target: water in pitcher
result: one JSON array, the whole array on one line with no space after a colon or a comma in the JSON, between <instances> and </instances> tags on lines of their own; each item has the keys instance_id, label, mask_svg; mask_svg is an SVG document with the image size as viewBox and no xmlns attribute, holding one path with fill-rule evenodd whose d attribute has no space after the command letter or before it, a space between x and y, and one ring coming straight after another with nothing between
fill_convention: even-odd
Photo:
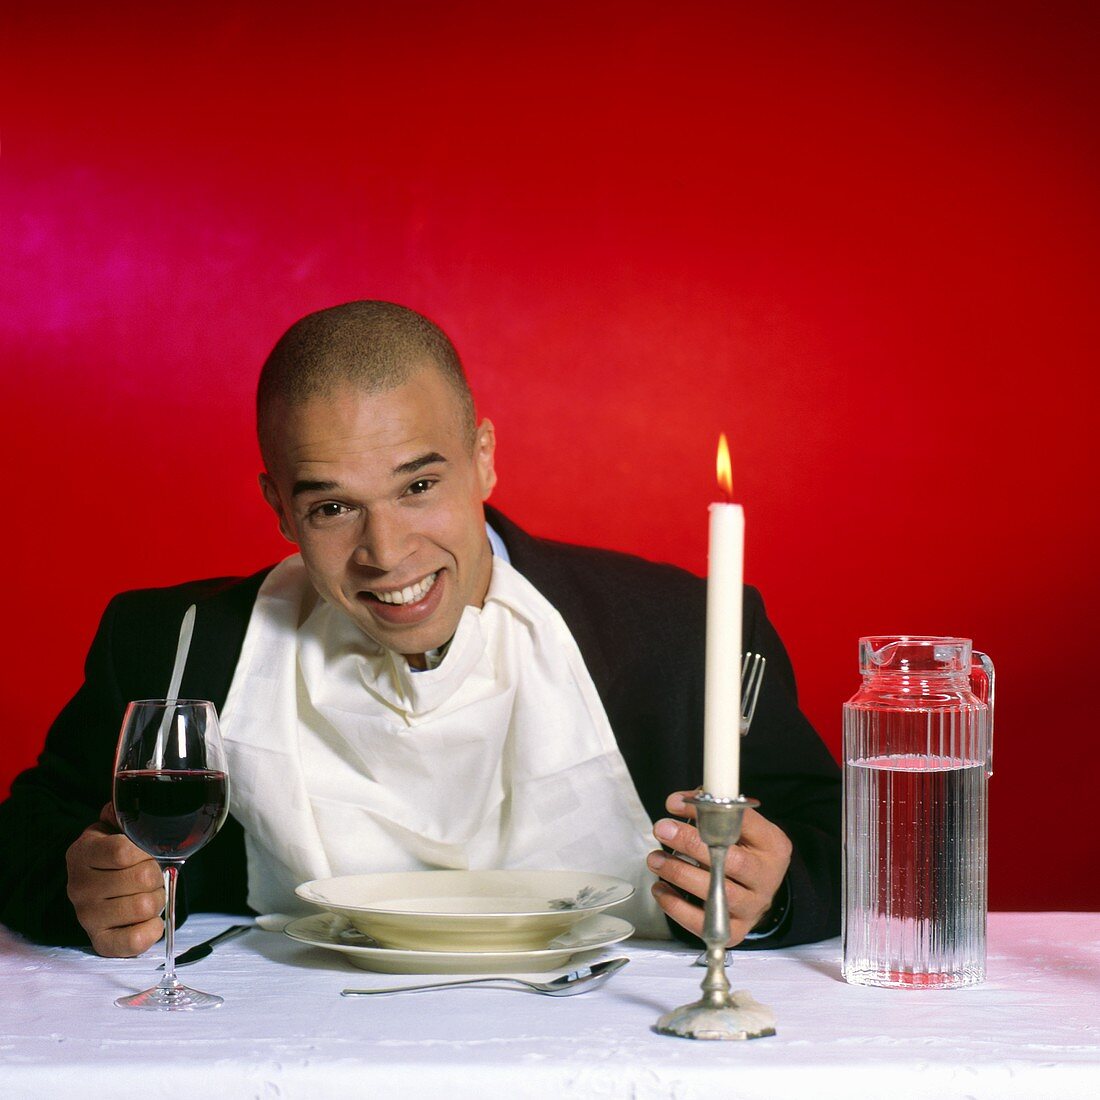
<instances>
[{"instance_id":1,"label":"water in pitcher","mask_svg":"<svg viewBox=\"0 0 1100 1100\"><path fill-rule=\"evenodd\" d=\"M974 984L983 980L986 907L986 764L956 755L883 755L845 762L845 906L846 930L844 972L847 980L861 984L914 988L942 988Z\"/></svg>"},{"instance_id":2,"label":"water in pitcher","mask_svg":"<svg viewBox=\"0 0 1100 1100\"><path fill-rule=\"evenodd\" d=\"M992 762L993 665L986 654L974 651L968 638L894 635L860 638L861 687L844 706L844 977L852 983L901 988L939 989L976 984L984 979L987 864L987 801Z\"/></svg>"}]
</instances>

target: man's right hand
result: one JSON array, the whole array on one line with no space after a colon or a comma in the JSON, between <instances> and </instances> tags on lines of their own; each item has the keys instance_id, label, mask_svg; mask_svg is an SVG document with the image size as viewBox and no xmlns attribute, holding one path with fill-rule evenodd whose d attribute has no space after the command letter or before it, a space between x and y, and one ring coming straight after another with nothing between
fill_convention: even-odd
<instances>
[{"instance_id":1,"label":"man's right hand","mask_svg":"<svg viewBox=\"0 0 1100 1100\"><path fill-rule=\"evenodd\" d=\"M112 807L108 804L103 810L99 821L85 829L66 853L68 879L67 892L80 923L87 933L96 952L106 957L132 957L140 954L156 943L163 933L162 911L165 903L162 873L156 862L119 831Z\"/></svg>"}]
</instances>

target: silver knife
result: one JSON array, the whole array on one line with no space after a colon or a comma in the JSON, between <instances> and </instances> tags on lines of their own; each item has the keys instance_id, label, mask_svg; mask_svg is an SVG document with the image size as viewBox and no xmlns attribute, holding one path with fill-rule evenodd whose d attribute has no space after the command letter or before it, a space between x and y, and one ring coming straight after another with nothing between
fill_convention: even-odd
<instances>
[{"instance_id":1,"label":"silver knife","mask_svg":"<svg viewBox=\"0 0 1100 1100\"><path fill-rule=\"evenodd\" d=\"M244 933L252 929L254 925L234 925L207 940L192 947L182 953L174 960L177 967L187 965L199 961L211 954L214 946ZM162 963L157 969L163 969Z\"/></svg>"}]
</instances>

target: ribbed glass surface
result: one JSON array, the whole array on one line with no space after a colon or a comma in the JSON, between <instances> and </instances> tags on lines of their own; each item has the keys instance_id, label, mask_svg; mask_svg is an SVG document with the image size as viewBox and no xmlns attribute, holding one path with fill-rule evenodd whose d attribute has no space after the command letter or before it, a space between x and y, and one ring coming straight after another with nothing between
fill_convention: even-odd
<instances>
[{"instance_id":1,"label":"ribbed glass surface","mask_svg":"<svg viewBox=\"0 0 1100 1100\"><path fill-rule=\"evenodd\" d=\"M866 688L844 708L844 976L850 982L888 987L939 988L971 985L984 979L987 869L988 710L968 694L965 675L958 693L948 676L945 683L925 682L898 695L889 684L880 696Z\"/></svg>"}]
</instances>

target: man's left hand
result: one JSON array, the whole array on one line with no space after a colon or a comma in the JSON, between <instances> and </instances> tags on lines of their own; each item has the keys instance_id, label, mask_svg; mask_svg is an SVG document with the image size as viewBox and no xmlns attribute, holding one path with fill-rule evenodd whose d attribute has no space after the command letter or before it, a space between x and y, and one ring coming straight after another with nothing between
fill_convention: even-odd
<instances>
[{"instance_id":1,"label":"man's left hand","mask_svg":"<svg viewBox=\"0 0 1100 1100\"><path fill-rule=\"evenodd\" d=\"M725 866L726 892L730 915L730 947L740 943L768 912L789 866L792 849L791 842L781 829L751 808L745 810L740 840L728 850ZM666 809L672 814L688 818L688 822L664 819L654 825L654 836L673 853L652 852L647 859L648 867L661 879L652 888L653 895L666 915L694 934L702 938L704 913L702 903L707 895L710 877L708 849L702 841L694 824L696 808L685 800L695 792L677 792L666 800ZM680 856L691 857L699 866L685 860Z\"/></svg>"}]
</instances>

